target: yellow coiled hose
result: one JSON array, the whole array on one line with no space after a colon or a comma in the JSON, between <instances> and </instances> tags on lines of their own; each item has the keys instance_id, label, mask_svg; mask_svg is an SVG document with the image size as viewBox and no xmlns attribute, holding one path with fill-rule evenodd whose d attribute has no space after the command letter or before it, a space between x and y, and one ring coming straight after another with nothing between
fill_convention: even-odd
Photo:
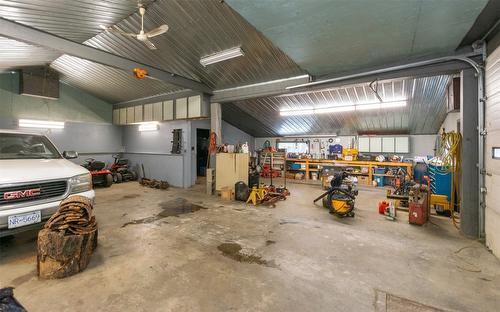
<instances>
[{"instance_id":1,"label":"yellow coiled hose","mask_svg":"<svg viewBox=\"0 0 500 312\"><path fill-rule=\"evenodd\" d=\"M460 206L460 198L455 199L455 194L458 193L460 172L461 168L461 144L462 138L460 133L452 131L453 132L446 132L443 130L440 141L440 146L436 156L441 162L441 168L437 167L438 174L442 174L451 173L452 175L451 205L451 217L454 224L459 229L460 222L459 218Z\"/></svg>"}]
</instances>

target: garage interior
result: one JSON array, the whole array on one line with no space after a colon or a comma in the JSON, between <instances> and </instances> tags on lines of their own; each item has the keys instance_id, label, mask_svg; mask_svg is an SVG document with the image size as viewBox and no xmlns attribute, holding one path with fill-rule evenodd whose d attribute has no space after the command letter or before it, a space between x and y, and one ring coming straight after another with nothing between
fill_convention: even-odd
<instances>
[{"instance_id":1,"label":"garage interior","mask_svg":"<svg viewBox=\"0 0 500 312\"><path fill-rule=\"evenodd\" d=\"M15 299L28 311L497 311L500 306L500 145L500 2L495 0L422 1L262 0L88 0L76 1L0 0L0 129L43 134L61 151L77 151L76 165L103 163L114 183L104 186L94 180L95 200L93 207L98 229L97 245L85 270L64 278L40 278L40 227L0 236L0 289L13 288ZM4 188L11 183L1 171L7 169L0 146L0 192L7 201ZM8 202L0 201L0 212L8 210ZM0 306L7 303L0 292Z\"/></svg>"}]
</instances>

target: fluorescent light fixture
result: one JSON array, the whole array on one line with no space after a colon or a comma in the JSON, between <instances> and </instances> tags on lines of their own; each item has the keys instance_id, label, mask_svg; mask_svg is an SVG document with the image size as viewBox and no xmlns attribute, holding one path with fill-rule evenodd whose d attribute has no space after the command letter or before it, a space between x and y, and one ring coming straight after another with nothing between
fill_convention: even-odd
<instances>
[{"instance_id":1,"label":"fluorescent light fixture","mask_svg":"<svg viewBox=\"0 0 500 312\"><path fill-rule=\"evenodd\" d=\"M308 115L315 114L314 109L293 109L291 110L284 110L280 111L280 115L283 116L295 116Z\"/></svg>"},{"instance_id":2,"label":"fluorescent light fixture","mask_svg":"<svg viewBox=\"0 0 500 312\"><path fill-rule=\"evenodd\" d=\"M200 64L204 66L205 66L223 61L244 55L244 53L241 48L242 47L235 47L225 50L221 51L211 55L205 56L200 59Z\"/></svg>"},{"instance_id":3,"label":"fluorescent light fixture","mask_svg":"<svg viewBox=\"0 0 500 312\"><path fill-rule=\"evenodd\" d=\"M344 112L353 111L355 110L355 106L354 105L351 105L347 106L340 106L332 107L320 108L314 109L314 113L317 114L329 113L340 112Z\"/></svg>"},{"instance_id":4,"label":"fluorescent light fixture","mask_svg":"<svg viewBox=\"0 0 500 312\"><path fill-rule=\"evenodd\" d=\"M139 124L138 130L141 132L148 131L157 131L159 127L158 123L154 122L146 122L148 123L143 123Z\"/></svg>"},{"instance_id":5,"label":"fluorescent light fixture","mask_svg":"<svg viewBox=\"0 0 500 312\"><path fill-rule=\"evenodd\" d=\"M55 129L63 129L65 125L65 123L64 122L52 121L36 120L24 119L19 119L19 127L28 128L34 128Z\"/></svg>"},{"instance_id":6,"label":"fluorescent light fixture","mask_svg":"<svg viewBox=\"0 0 500 312\"><path fill-rule=\"evenodd\" d=\"M353 105L336 106L317 108L301 109L283 110L279 111L281 116L294 116L318 114L344 112L364 110L377 109L393 108L398 107L403 107L407 105L407 100L398 101L377 103L361 103Z\"/></svg>"},{"instance_id":7,"label":"fluorescent light fixture","mask_svg":"<svg viewBox=\"0 0 500 312\"><path fill-rule=\"evenodd\" d=\"M400 107L404 107L407 105L407 101L403 100L404 101L401 101L388 102L376 103L356 104L356 110L361 110L380 109L391 108Z\"/></svg>"}]
</instances>

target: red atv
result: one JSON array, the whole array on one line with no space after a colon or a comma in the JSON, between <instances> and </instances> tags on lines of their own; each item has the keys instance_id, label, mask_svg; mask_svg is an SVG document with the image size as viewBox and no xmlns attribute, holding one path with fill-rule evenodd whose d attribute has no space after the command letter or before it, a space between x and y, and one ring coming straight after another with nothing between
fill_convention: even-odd
<instances>
[{"instance_id":1,"label":"red atv","mask_svg":"<svg viewBox=\"0 0 500 312\"><path fill-rule=\"evenodd\" d=\"M108 187L112 185L113 181L113 177L111 171L105 168L106 164L102 161L98 161L92 158L87 158L89 159L85 159L85 163L80 165L89 170L92 176L92 181L93 185Z\"/></svg>"},{"instance_id":2,"label":"red atv","mask_svg":"<svg viewBox=\"0 0 500 312\"><path fill-rule=\"evenodd\" d=\"M114 162L111 167L110 170L113 177L113 182L118 183L129 181L133 181L137 180L137 173L129 169L128 159L120 158L120 155L116 154L112 156L114 158Z\"/></svg>"}]
</instances>

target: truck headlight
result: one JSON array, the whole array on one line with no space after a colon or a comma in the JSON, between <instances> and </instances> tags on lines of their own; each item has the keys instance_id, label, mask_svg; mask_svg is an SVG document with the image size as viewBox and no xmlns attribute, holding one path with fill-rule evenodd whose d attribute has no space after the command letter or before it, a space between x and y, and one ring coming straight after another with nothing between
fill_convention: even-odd
<instances>
[{"instance_id":1,"label":"truck headlight","mask_svg":"<svg viewBox=\"0 0 500 312\"><path fill-rule=\"evenodd\" d=\"M92 189L92 178L90 173L85 173L87 174L84 174L72 177L69 182L70 184L70 192L71 194L83 192L88 191Z\"/></svg>"}]
</instances>

